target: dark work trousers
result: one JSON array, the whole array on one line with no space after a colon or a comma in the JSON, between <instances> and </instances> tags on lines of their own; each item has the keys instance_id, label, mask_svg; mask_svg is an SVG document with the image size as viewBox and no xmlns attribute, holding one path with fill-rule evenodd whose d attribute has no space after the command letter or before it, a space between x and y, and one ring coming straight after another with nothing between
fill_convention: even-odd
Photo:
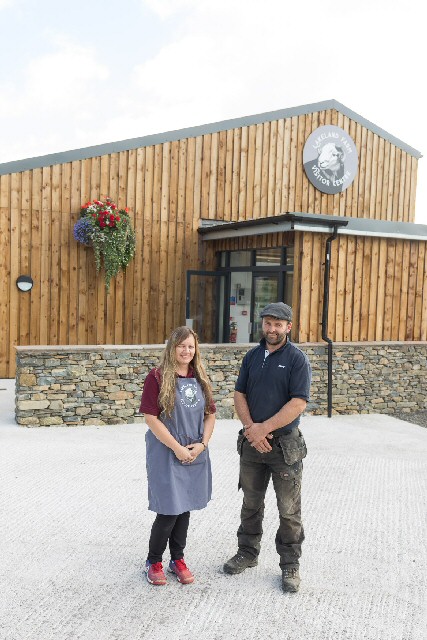
<instances>
[{"instance_id":1,"label":"dark work trousers","mask_svg":"<svg viewBox=\"0 0 427 640\"><path fill-rule=\"evenodd\" d=\"M279 527L275 538L276 550L280 557L280 568L291 565L298 566L304 534L301 517L301 501L302 459L306 454L306 446L302 435L297 427L289 435L277 436L269 441L273 451L266 453L260 453L240 434L238 440L238 450L240 454L240 472L239 485L243 491L243 503L241 513L241 523L237 533L239 551L251 558L258 557L263 530L262 526L266 492L271 476L273 481L279 514Z\"/></svg>"},{"instance_id":2,"label":"dark work trousers","mask_svg":"<svg viewBox=\"0 0 427 640\"><path fill-rule=\"evenodd\" d=\"M149 550L147 559L152 563L161 562L168 543L172 560L178 560L183 558L185 549L190 516L190 512L188 511L178 515L169 515L157 514L152 527L149 543Z\"/></svg>"}]
</instances>

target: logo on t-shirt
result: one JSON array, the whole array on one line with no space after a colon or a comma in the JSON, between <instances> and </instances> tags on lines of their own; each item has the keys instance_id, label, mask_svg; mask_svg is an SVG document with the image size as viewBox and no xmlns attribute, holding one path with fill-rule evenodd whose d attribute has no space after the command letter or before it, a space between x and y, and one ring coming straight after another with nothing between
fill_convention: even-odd
<instances>
[{"instance_id":1,"label":"logo on t-shirt","mask_svg":"<svg viewBox=\"0 0 427 640\"><path fill-rule=\"evenodd\" d=\"M180 390L181 398L181 404L187 407L194 407L200 402L200 398L197 398L197 386L192 383L187 383L182 385Z\"/></svg>"}]
</instances>

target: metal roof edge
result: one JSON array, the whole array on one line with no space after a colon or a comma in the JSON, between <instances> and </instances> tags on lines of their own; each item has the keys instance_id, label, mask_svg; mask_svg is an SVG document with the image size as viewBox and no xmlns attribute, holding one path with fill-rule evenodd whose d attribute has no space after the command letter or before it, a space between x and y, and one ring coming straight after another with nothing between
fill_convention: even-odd
<instances>
[{"instance_id":1,"label":"metal roof edge","mask_svg":"<svg viewBox=\"0 0 427 640\"><path fill-rule=\"evenodd\" d=\"M330 109L335 109L389 141L396 146L417 158L423 157L421 153L387 132L346 107L334 99L252 115L219 121L212 123L129 139L34 157L0 164L0 175L21 172L32 169L96 157L179 140L236 128L293 117Z\"/></svg>"},{"instance_id":2,"label":"metal roof edge","mask_svg":"<svg viewBox=\"0 0 427 640\"><path fill-rule=\"evenodd\" d=\"M340 234L349 235L366 235L380 237L386 237L427 241L427 225L407 222L400 222L338 216L297 212L292 212L264 218L234 222L215 221L214 225L212 220L207 221L201 220L201 225L198 230L201 235L205 236L206 240L218 239L225 236L230 231L241 232L241 235L250 235L292 230L315 232L328 232L338 225Z\"/></svg>"},{"instance_id":3,"label":"metal roof edge","mask_svg":"<svg viewBox=\"0 0 427 640\"><path fill-rule=\"evenodd\" d=\"M378 135L418 159L423 157L422 153L380 127L348 108L346 106L335 100L330 100L335 104L334 108L353 120L357 122L366 128L371 130Z\"/></svg>"},{"instance_id":4,"label":"metal roof edge","mask_svg":"<svg viewBox=\"0 0 427 640\"><path fill-rule=\"evenodd\" d=\"M393 221L375 220L363 218L354 218L348 217L346 218L349 222L348 227L349 230L373 232L386 234L387 233L395 235L400 234L411 236L424 236L427 241L427 225L417 223L405 222L401 221L397 222Z\"/></svg>"},{"instance_id":5,"label":"metal roof edge","mask_svg":"<svg viewBox=\"0 0 427 640\"><path fill-rule=\"evenodd\" d=\"M307 220L319 225L325 226L329 223L345 227L352 218L322 214L316 214L297 212L287 212L274 216L269 216L262 218L250 219L238 221L228 221L208 219L201 219L201 226L199 226L198 231L201 235L209 233L214 230L223 229L238 229L248 227L271 225L279 225L284 222L294 222L300 219Z\"/></svg>"},{"instance_id":6,"label":"metal roof edge","mask_svg":"<svg viewBox=\"0 0 427 640\"><path fill-rule=\"evenodd\" d=\"M359 218L348 216L336 216L324 214L316 214L301 212L296 213L289 213L288 215L302 218L309 221L319 220L328 221L332 223L342 220L348 223L347 228L341 232L344 233L348 230L369 231L389 233L394 234L421 235L425 235L427 241L427 225L416 223L400 221L382 220L367 218Z\"/></svg>"}]
</instances>

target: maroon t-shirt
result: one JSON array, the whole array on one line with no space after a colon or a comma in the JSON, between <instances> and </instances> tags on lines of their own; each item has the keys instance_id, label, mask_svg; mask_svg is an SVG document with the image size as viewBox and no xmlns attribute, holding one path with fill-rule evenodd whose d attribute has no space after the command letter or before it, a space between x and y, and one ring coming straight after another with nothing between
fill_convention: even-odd
<instances>
[{"instance_id":1,"label":"maroon t-shirt","mask_svg":"<svg viewBox=\"0 0 427 640\"><path fill-rule=\"evenodd\" d=\"M161 377L160 370L155 368L150 371L145 380L141 400L140 408L139 412L159 417L161 410L158 404L158 399L160 391L160 385ZM216 407L213 400L209 408L211 414L216 412ZM190 378L194 377L194 371L190 367L186 378Z\"/></svg>"}]
</instances>

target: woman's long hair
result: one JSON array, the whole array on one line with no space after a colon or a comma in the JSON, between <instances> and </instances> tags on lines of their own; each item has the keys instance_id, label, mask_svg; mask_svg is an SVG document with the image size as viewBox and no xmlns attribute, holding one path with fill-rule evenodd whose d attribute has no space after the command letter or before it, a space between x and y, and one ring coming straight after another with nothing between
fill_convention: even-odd
<instances>
[{"instance_id":1,"label":"woman's long hair","mask_svg":"<svg viewBox=\"0 0 427 640\"><path fill-rule=\"evenodd\" d=\"M175 329L170 336L162 356L160 367L161 380L160 387L160 391L158 400L160 408L165 411L167 415L171 415L174 407L176 395L176 380L177 372L176 347L190 336L193 336L195 343L195 353L189 365L194 370L194 376L201 386L205 399L205 415L211 413L210 407L213 403L212 390L204 367L201 361L199 345L197 334L192 329L182 326Z\"/></svg>"}]
</instances>

